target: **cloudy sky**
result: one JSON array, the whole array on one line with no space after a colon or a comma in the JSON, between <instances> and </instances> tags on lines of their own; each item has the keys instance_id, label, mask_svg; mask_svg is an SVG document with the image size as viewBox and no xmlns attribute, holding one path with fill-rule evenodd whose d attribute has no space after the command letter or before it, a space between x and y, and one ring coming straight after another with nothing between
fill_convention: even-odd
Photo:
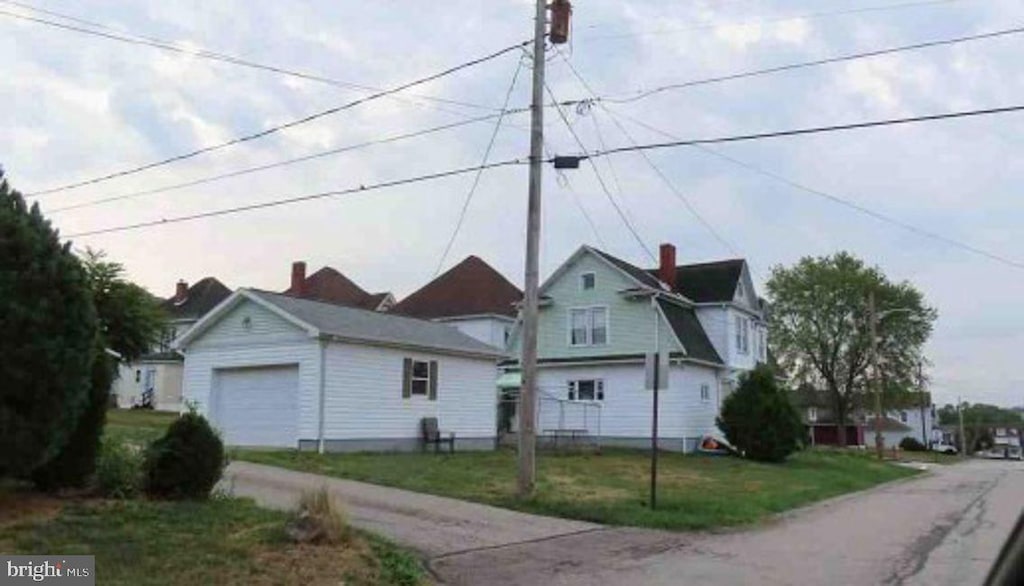
<instances>
[{"instance_id":1,"label":"cloudy sky","mask_svg":"<svg viewBox=\"0 0 1024 586\"><path fill-rule=\"evenodd\" d=\"M599 160L596 165L617 202L648 248L673 241L683 262L746 256L760 285L772 266L846 249L921 288L941 315L928 352L936 398L1024 405L1024 380L1018 355L1024 346L1024 271L910 232L796 188L793 183L849 200L917 227L1023 262L1024 160L1017 156L1024 132L1024 113L717 146L717 154L684 147L649 153L678 195L635 153ZM367 95L358 90L90 36L0 14L0 159L14 187L29 193L125 169L262 130ZM1024 24L1024 5L1013 0L816 0L577 0L572 44L562 47L565 56L599 96L626 97L660 86L831 56L1011 28ZM442 79L260 140L130 176L37 198L64 235L390 180L480 163L493 128L493 120L197 186L71 210L57 208L158 188L490 114L500 108L521 59L514 52ZM136 1L28 0L33 6L102 24L105 32L153 37L366 87L388 88L526 40L532 33L532 2L526 0L356 1L188 0ZM214 275L232 287L285 288L292 260L337 267L370 291L392 290L399 298L433 277L473 179L467 176L129 232L74 238L76 247L98 247L126 266L132 278L163 297L172 293L175 281ZM638 101L565 112L587 149L630 144L617 122L638 142L665 140L655 130L688 139L1024 104L1024 35L1009 36L664 92ZM588 165L559 177L545 170L542 270L547 275L582 243L593 244L641 265L653 264L624 225ZM522 282L526 168L511 167L485 172L445 266L476 253L518 283ZM497 137L490 160L521 158L528 150L527 116L509 116ZM549 55L550 90L559 101L589 97L560 55ZM580 150L555 111L547 110L546 131L550 152L576 154ZM83 25L0 1L0 11L88 28ZM513 108L527 104L529 71L523 68L509 98ZM718 236L687 209L684 197Z\"/></svg>"}]
</instances>

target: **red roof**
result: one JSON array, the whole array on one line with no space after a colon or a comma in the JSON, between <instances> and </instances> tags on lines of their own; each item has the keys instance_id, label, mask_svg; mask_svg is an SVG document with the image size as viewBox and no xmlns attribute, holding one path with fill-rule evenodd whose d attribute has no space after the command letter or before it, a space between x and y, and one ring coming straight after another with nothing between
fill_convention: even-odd
<instances>
[{"instance_id":1,"label":"red roof","mask_svg":"<svg viewBox=\"0 0 1024 586\"><path fill-rule=\"evenodd\" d=\"M336 304L372 310L376 310L389 293L382 293L372 294L364 290L337 270L331 267L324 267L306 278L303 294L299 296L291 287L283 292L289 295Z\"/></svg>"},{"instance_id":2,"label":"red roof","mask_svg":"<svg viewBox=\"0 0 1024 586\"><path fill-rule=\"evenodd\" d=\"M522 292L495 269L478 257L470 256L407 297L393 307L391 311L405 315L427 319L475 315L494 314L513 317L517 314L514 305L522 299Z\"/></svg>"}]
</instances>

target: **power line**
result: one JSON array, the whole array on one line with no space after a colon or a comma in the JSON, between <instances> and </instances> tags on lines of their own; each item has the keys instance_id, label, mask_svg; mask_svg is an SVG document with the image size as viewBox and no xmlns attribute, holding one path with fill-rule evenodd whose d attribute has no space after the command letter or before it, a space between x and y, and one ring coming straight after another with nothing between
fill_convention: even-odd
<instances>
[{"instance_id":1,"label":"power line","mask_svg":"<svg viewBox=\"0 0 1024 586\"><path fill-rule=\"evenodd\" d=\"M644 151L638 151L646 163L667 188L680 200L691 214L707 229L710 234L732 253L741 256L745 256L730 242L709 222L703 217L682 191L678 189ZM619 130L633 146L639 145L633 137L610 109L602 103L598 102L599 107L606 113ZM564 62L585 90L593 96L597 97L593 89L564 53L558 51Z\"/></svg>"},{"instance_id":2,"label":"power line","mask_svg":"<svg viewBox=\"0 0 1024 586\"><path fill-rule=\"evenodd\" d=\"M593 157L589 155L585 146L573 128L555 96L546 83L545 88L552 101L559 116L581 150L586 154L585 159L589 162L602 190L619 217L642 249L653 262L657 260L626 215L623 210L615 200L610 190L602 177Z\"/></svg>"},{"instance_id":3,"label":"power line","mask_svg":"<svg viewBox=\"0 0 1024 586\"><path fill-rule=\"evenodd\" d=\"M500 130L503 118L499 116L496 121L493 130L481 161L481 167L475 175L470 188L464 200L455 226L438 263L434 275L435 279L440 273L442 268L462 226L469 206L475 194L484 170L483 166L487 164L492 150ZM503 113L507 108L514 90L520 73L523 67L523 62L521 58L517 65L504 99L502 109Z\"/></svg>"},{"instance_id":4,"label":"power line","mask_svg":"<svg viewBox=\"0 0 1024 586\"><path fill-rule=\"evenodd\" d=\"M609 249L595 223L589 213L583 205L578 193L573 188L569 178L560 170L556 170L556 175L559 179L557 184L571 195L572 200L581 213L594 235L596 239L603 249ZM546 142L544 148L545 154L549 159L553 156Z\"/></svg>"},{"instance_id":5,"label":"power line","mask_svg":"<svg viewBox=\"0 0 1024 586\"><path fill-rule=\"evenodd\" d=\"M694 147L706 153L724 160L797 189L851 209L880 221L888 223L923 237L938 241L950 246L990 259L1015 268L1024 268L1024 263L1007 258L965 242L921 228L869 208L865 206L827 192L813 188L773 172L746 162L699 144L693 144ZM620 112L619 115L653 132L672 139L679 137Z\"/></svg>"},{"instance_id":6,"label":"power line","mask_svg":"<svg viewBox=\"0 0 1024 586\"><path fill-rule=\"evenodd\" d=\"M524 41L481 57L407 83L351 101L345 104L327 109L290 122L274 126L258 132L234 138L218 144L202 148L136 167L73 183L28 194L32 196L39 196L67 190L133 174L247 142L263 138L269 135L313 121L354 107L452 74L458 71L480 64L524 47L529 41Z\"/></svg>"},{"instance_id":7,"label":"power line","mask_svg":"<svg viewBox=\"0 0 1024 586\"><path fill-rule=\"evenodd\" d=\"M128 231L201 219L281 206L325 198L372 191L387 188L428 181L475 172L479 170L524 164L526 161L519 158L486 164L460 168L428 174L339 190L297 196L276 200L193 214L74 233L64 238L72 238Z\"/></svg>"},{"instance_id":8,"label":"power line","mask_svg":"<svg viewBox=\"0 0 1024 586\"><path fill-rule=\"evenodd\" d=\"M18 14L0 10L0 15L72 32L95 36L111 40L154 48L253 69L261 70L350 90L369 92L380 92L382 88L338 80L324 76L256 62L227 54L206 49L182 47L171 41L149 36L130 33L123 33L107 25L58 12L35 7L28 4L6 0L0 0L0 4L5 4L74 22L102 30L93 30L32 16ZM476 109L493 110L494 108L466 102L422 94L409 94L425 100Z\"/></svg>"},{"instance_id":9,"label":"power line","mask_svg":"<svg viewBox=\"0 0 1024 586\"><path fill-rule=\"evenodd\" d=\"M641 36L674 34L688 31L715 29L725 27L734 27L749 26L799 20L811 20L866 13L900 10L943 4L949 4L964 0L924 0L912 2L845 9L833 11L816 12L778 17L763 18L737 22L729 22L698 24L688 26L644 31L585 36L583 40L606 40L630 38Z\"/></svg>"},{"instance_id":10,"label":"power line","mask_svg":"<svg viewBox=\"0 0 1024 586\"><path fill-rule=\"evenodd\" d=\"M456 122L435 126L417 131L399 134L327 150L303 156L251 167L166 186L97 199L47 210L50 215L64 212L173 191L282 167L344 153L378 145L396 142L495 119L512 114L527 112L529 108L507 109L500 113L476 117Z\"/></svg>"},{"instance_id":11,"label":"power line","mask_svg":"<svg viewBox=\"0 0 1024 586\"><path fill-rule=\"evenodd\" d=\"M1024 105L952 112L948 113L889 119L834 125L785 130L750 134L699 139L675 140L666 142L617 147L611 149L583 154L580 158L587 159L628 152L643 151L677 147L738 142L844 131L869 128L982 116L1024 111Z\"/></svg>"},{"instance_id":12,"label":"power line","mask_svg":"<svg viewBox=\"0 0 1024 586\"><path fill-rule=\"evenodd\" d=\"M777 73L799 69L855 60L933 47L950 45L1023 33L1024 27L1011 28L972 35L929 41L883 49L857 53L742 72L667 85L648 90L638 90L634 95L626 97L606 97L601 100L613 103L627 103L640 100L656 94L685 88Z\"/></svg>"}]
</instances>

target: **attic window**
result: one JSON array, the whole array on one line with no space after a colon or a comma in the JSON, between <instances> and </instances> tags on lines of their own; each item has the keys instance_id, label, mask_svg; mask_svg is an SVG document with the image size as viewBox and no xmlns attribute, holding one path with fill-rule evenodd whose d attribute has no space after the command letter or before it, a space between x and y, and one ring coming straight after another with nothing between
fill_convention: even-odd
<instances>
[{"instance_id":1,"label":"attic window","mask_svg":"<svg viewBox=\"0 0 1024 586\"><path fill-rule=\"evenodd\" d=\"M742 298L745 296L744 285L742 281L739 281L737 285L737 289L736 291L737 297Z\"/></svg>"},{"instance_id":2,"label":"attic window","mask_svg":"<svg viewBox=\"0 0 1024 586\"><path fill-rule=\"evenodd\" d=\"M581 290L593 290L595 286L596 278L596 274L591 272L581 274Z\"/></svg>"},{"instance_id":3,"label":"attic window","mask_svg":"<svg viewBox=\"0 0 1024 586\"><path fill-rule=\"evenodd\" d=\"M251 316L245 316L242 320L241 325L244 330L248 331L252 329L252 320Z\"/></svg>"}]
</instances>

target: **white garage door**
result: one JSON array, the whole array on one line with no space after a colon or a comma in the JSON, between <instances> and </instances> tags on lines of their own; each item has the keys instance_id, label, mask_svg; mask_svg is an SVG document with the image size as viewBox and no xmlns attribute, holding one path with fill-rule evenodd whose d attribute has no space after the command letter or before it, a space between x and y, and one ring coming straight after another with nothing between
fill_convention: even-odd
<instances>
[{"instance_id":1,"label":"white garage door","mask_svg":"<svg viewBox=\"0 0 1024 586\"><path fill-rule=\"evenodd\" d=\"M240 446L258 446L297 447L297 415L298 365L285 366L216 370L214 374L214 387L216 395L215 420L227 445Z\"/></svg>"}]
</instances>

